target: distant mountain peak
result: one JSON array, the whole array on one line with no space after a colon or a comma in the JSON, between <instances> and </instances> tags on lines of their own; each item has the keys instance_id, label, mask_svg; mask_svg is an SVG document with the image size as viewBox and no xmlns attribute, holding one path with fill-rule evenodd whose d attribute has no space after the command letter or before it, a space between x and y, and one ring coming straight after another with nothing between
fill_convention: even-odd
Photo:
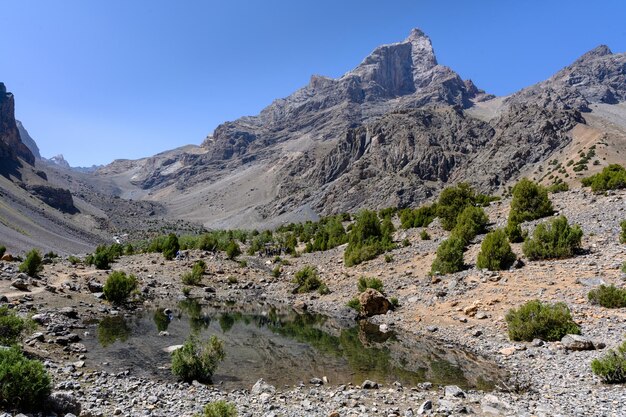
<instances>
[{"instance_id":1,"label":"distant mountain peak","mask_svg":"<svg viewBox=\"0 0 626 417\"><path fill-rule=\"evenodd\" d=\"M57 154L59 155L54 156L49 159L49 161L59 166L67 168L70 168L70 164L68 163L62 154Z\"/></svg>"},{"instance_id":2,"label":"distant mountain peak","mask_svg":"<svg viewBox=\"0 0 626 417\"><path fill-rule=\"evenodd\" d=\"M574 63L574 65L584 63L588 61L607 56L614 55L610 49L607 45L600 45L580 56Z\"/></svg>"}]
</instances>

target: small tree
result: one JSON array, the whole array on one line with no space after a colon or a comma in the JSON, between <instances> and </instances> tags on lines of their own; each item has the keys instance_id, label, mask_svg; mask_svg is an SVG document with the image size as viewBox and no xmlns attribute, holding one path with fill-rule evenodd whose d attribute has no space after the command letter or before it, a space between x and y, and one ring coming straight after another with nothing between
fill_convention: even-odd
<instances>
[{"instance_id":1,"label":"small tree","mask_svg":"<svg viewBox=\"0 0 626 417\"><path fill-rule=\"evenodd\" d=\"M465 208L465 207L474 205L476 197L474 190L466 183L461 183L454 187L447 187L440 193L436 208L437 217L439 217L443 228L449 231L453 229L456 224L458 216Z\"/></svg>"},{"instance_id":2,"label":"small tree","mask_svg":"<svg viewBox=\"0 0 626 417\"><path fill-rule=\"evenodd\" d=\"M115 304L121 304L125 302L131 293L137 286L137 282L134 275L127 276L123 271L113 271L109 276L103 288L103 292L106 299Z\"/></svg>"},{"instance_id":3,"label":"small tree","mask_svg":"<svg viewBox=\"0 0 626 417\"><path fill-rule=\"evenodd\" d=\"M36 360L30 360L26 358L18 347L11 347L13 348L0 350L0 405L4 410L17 409L24 411L35 410L40 407L51 392L51 379L41 363Z\"/></svg>"},{"instance_id":4,"label":"small tree","mask_svg":"<svg viewBox=\"0 0 626 417\"><path fill-rule=\"evenodd\" d=\"M537 219L551 215L554 211L551 202L548 197L548 193L545 188L523 177L513 188L512 193L513 197L511 203L511 210L509 216L509 220L518 223Z\"/></svg>"},{"instance_id":5,"label":"small tree","mask_svg":"<svg viewBox=\"0 0 626 417\"><path fill-rule=\"evenodd\" d=\"M6 247L2 245L0 245L0 258L4 255L6 251Z\"/></svg>"},{"instance_id":6,"label":"small tree","mask_svg":"<svg viewBox=\"0 0 626 417\"><path fill-rule=\"evenodd\" d=\"M520 243L524 241L527 236L527 231L523 231L519 223L512 221L510 217L507 224L505 229L505 233L508 238L509 242L514 243Z\"/></svg>"},{"instance_id":7,"label":"small tree","mask_svg":"<svg viewBox=\"0 0 626 417\"><path fill-rule=\"evenodd\" d=\"M182 282L187 285L198 285L201 281L204 274L206 270L206 264L203 260L198 260L194 265L191 272L186 273L182 277Z\"/></svg>"},{"instance_id":8,"label":"small tree","mask_svg":"<svg viewBox=\"0 0 626 417\"><path fill-rule=\"evenodd\" d=\"M172 355L172 373L185 381L190 382L194 380L201 382L210 382L213 375L219 364L225 357L224 343L213 334L208 341L200 342L191 337L185 341L183 347L174 351Z\"/></svg>"},{"instance_id":9,"label":"small tree","mask_svg":"<svg viewBox=\"0 0 626 417\"><path fill-rule=\"evenodd\" d=\"M559 340L567 334L580 334L580 327L573 321L569 309L565 303L545 304L537 300L531 300L518 308L509 310L505 317L508 327L508 331L510 339L516 341L531 341L536 338L547 341L554 341Z\"/></svg>"},{"instance_id":10,"label":"small tree","mask_svg":"<svg viewBox=\"0 0 626 417\"><path fill-rule=\"evenodd\" d=\"M452 234L460 238L464 243L466 245L477 235L485 232L488 221L488 218L483 209L479 207L467 206L458 216L455 226L452 231Z\"/></svg>"},{"instance_id":11,"label":"small tree","mask_svg":"<svg viewBox=\"0 0 626 417\"><path fill-rule=\"evenodd\" d=\"M178 237L174 233L170 233L164 243L162 250L163 255L166 260L170 260L174 259L180 248Z\"/></svg>"},{"instance_id":12,"label":"small tree","mask_svg":"<svg viewBox=\"0 0 626 417\"><path fill-rule=\"evenodd\" d=\"M625 220L620 223L621 228L620 241L622 243L626 243L626 220Z\"/></svg>"},{"instance_id":13,"label":"small tree","mask_svg":"<svg viewBox=\"0 0 626 417\"><path fill-rule=\"evenodd\" d=\"M443 241L438 247L436 257L431 266L431 274L447 274L457 272L463 270L464 267L463 258L464 243L462 239L453 235L448 239Z\"/></svg>"},{"instance_id":14,"label":"small tree","mask_svg":"<svg viewBox=\"0 0 626 417\"><path fill-rule=\"evenodd\" d=\"M531 260L561 258L573 257L574 253L580 246L583 233L578 224L570 228L566 216L560 216L551 221L549 225L542 223L535 228L532 239L528 239L524 244L522 249L525 256Z\"/></svg>"},{"instance_id":15,"label":"small tree","mask_svg":"<svg viewBox=\"0 0 626 417\"><path fill-rule=\"evenodd\" d=\"M23 272L27 274L32 277L35 277L40 270L41 272L42 266L42 258L40 253L37 249L33 249L27 253L26 258L23 262L19 267L20 272Z\"/></svg>"},{"instance_id":16,"label":"small tree","mask_svg":"<svg viewBox=\"0 0 626 417\"><path fill-rule=\"evenodd\" d=\"M477 262L477 268L485 268L492 271L504 270L510 268L516 260L516 257L512 250L505 233L502 229L498 229L487 234L481 245L481 250L478 255Z\"/></svg>"},{"instance_id":17,"label":"small tree","mask_svg":"<svg viewBox=\"0 0 626 417\"><path fill-rule=\"evenodd\" d=\"M233 260L242 253L240 248L238 244L233 240L230 240L226 248L226 252L228 259Z\"/></svg>"}]
</instances>

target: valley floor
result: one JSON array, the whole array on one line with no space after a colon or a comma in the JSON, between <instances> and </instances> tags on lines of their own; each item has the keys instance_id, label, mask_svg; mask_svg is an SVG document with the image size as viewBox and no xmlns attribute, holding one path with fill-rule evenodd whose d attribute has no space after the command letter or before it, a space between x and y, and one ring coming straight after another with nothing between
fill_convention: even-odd
<instances>
[{"instance_id":1,"label":"valley floor","mask_svg":"<svg viewBox=\"0 0 626 417\"><path fill-rule=\"evenodd\" d=\"M586 293L601 282L622 286L625 276L619 269L626 258L626 245L619 243L619 222L626 219L626 191L597 196L581 189L551 196L557 211L582 226L584 253L567 260L528 262L523 268L491 274L474 267L482 236L477 238L466 254L467 270L433 279L428 274L438 244L448 235L435 222L427 229L433 240L419 240L420 228L396 232L396 240L408 239L412 245L394 250L392 263L379 258L348 269L342 263L344 247L290 258L279 278L274 278L266 258L241 256L248 266L224 259L223 255L191 250L189 260L165 262L160 254L144 254L121 258L112 268L136 275L147 302L133 309L147 309L151 305L175 304L182 293L181 275L190 270L195 260L203 259L209 267L202 283L216 290L208 293L204 287L193 287L190 296L202 299L239 300L250 297L270 303L280 303L342 319L350 314L345 304L356 295L356 280L361 276L380 277L388 295L399 299L400 308L383 316L375 316L370 322L408 332L418 338L431 338L445 345L461 346L495 362L512 376L509 381L500 381L501 389L490 393L471 390L460 392L448 387L386 385L373 390L335 381L319 386L294 381L292 387L258 387L225 391L216 386L180 383L173 379L139 377L133 370L110 370L79 343L59 344L59 337L72 333L82 336L89 322L107 315L128 313L94 297L86 283L106 280L106 272L87 267L70 265L66 260L46 266L39 280L33 280L30 293L9 286L17 274L17 263L3 263L0 290L19 311L38 313L41 335L27 338L26 349L46 361L57 389L69 391L82 408L80 416L193 416L209 401L223 399L236 403L240 416L401 416L426 415L619 416L626 415L626 391L622 385L606 385L592 374L589 363L623 341L626 326L626 309L609 310L589 304ZM605 349L571 352L559 342L533 343L509 341L504 316L509 309L535 297L544 301L566 301L585 336ZM292 275L306 265L315 265L331 291L329 295L292 295ZM509 201L495 202L486 210L494 227L505 225ZM521 255L520 246L513 249Z\"/></svg>"}]
</instances>

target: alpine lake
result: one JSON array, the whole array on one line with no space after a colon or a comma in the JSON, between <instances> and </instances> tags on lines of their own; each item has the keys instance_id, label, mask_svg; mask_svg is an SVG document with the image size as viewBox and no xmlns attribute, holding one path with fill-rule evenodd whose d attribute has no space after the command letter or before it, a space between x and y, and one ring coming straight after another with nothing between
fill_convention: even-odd
<instances>
[{"instance_id":1,"label":"alpine lake","mask_svg":"<svg viewBox=\"0 0 626 417\"><path fill-rule=\"evenodd\" d=\"M309 383L312 378L324 379L331 384L360 384L367 379L388 385L398 381L404 386L415 386L426 381L436 385L457 385L464 389L492 390L505 375L495 363L456 347L444 346L439 342L393 331L381 332L379 327L365 320L348 322L310 313L297 312L288 306L275 306L254 301L238 302L201 302L191 298L176 301L174 306L156 305L131 314L108 316L90 325L83 340L89 352L86 362L88 366L114 372L130 370L133 375L175 381L171 371L171 347L182 344L191 334L201 341L215 335L224 342L226 357L220 364L212 379L214 384L224 389L249 389L260 377L277 388Z\"/></svg>"}]
</instances>

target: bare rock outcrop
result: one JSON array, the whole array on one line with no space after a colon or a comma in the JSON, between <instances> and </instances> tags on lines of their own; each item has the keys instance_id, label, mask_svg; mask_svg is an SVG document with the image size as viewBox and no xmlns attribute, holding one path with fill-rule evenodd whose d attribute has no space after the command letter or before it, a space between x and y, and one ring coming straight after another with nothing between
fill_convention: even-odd
<instances>
[{"instance_id":1,"label":"bare rock outcrop","mask_svg":"<svg viewBox=\"0 0 626 417\"><path fill-rule=\"evenodd\" d=\"M52 207L69 214L76 214L78 211L74 204L73 198L69 190L55 187L48 185L37 185L27 185L26 189L45 203Z\"/></svg>"},{"instance_id":2,"label":"bare rock outcrop","mask_svg":"<svg viewBox=\"0 0 626 417\"><path fill-rule=\"evenodd\" d=\"M13 94L7 91L4 83L0 83L0 158L6 159L16 163L18 158L31 165L35 164L35 157L28 147L22 143L19 132L14 113L14 98Z\"/></svg>"},{"instance_id":3,"label":"bare rock outcrop","mask_svg":"<svg viewBox=\"0 0 626 417\"><path fill-rule=\"evenodd\" d=\"M626 53L615 54L605 45L600 45L582 56L547 80L522 90L509 98L506 102L513 103L526 103L531 102L541 107L555 109L574 109L585 112L590 111L589 104L598 103L615 104L626 99Z\"/></svg>"}]
</instances>

